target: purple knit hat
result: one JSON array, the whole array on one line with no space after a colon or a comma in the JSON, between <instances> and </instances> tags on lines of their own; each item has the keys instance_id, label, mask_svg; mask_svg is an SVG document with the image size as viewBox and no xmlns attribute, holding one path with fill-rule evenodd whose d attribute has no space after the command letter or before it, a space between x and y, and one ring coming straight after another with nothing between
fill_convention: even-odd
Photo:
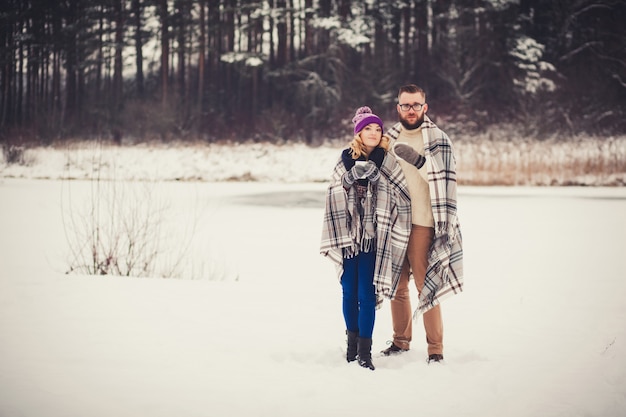
<instances>
[{"instance_id":1,"label":"purple knit hat","mask_svg":"<svg viewBox=\"0 0 626 417\"><path fill-rule=\"evenodd\" d=\"M383 130L383 123L381 119L377 115L373 114L370 108L366 106L364 106L357 109L356 113L352 120L354 124L354 135L358 134L364 127L371 123L375 123L379 125Z\"/></svg>"}]
</instances>

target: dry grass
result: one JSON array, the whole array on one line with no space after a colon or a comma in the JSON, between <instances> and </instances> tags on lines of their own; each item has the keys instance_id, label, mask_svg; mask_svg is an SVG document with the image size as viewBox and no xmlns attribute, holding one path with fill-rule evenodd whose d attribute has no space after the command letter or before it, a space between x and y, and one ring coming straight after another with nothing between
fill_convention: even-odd
<instances>
[{"instance_id":1,"label":"dry grass","mask_svg":"<svg viewBox=\"0 0 626 417\"><path fill-rule=\"evenodd\" d=\"M256 178L267 178L277 181L328 181L328 166L334 166L339 150L346 144L346 138L315 147L307 147L301 143L208 143L201 141L157 141L118 145L105 141L72 141L54 144L48 147L26 147L20 159L9 159L6 153L0 157L0 178L66 178L70 172L73 178L88 178L93 166L95 155L102 155L103 166L114 164L120 176L136 180L178 180L182 179L220 181L250 181ZM509 126L490 128L486 133L473 135L449 134L456 149L458 182L463 185L549 186L572 185L597 186L626 186L626 136L588 137L537 139L522 135L519 129Z\"/></svg>"},{"instance_id":2,"label":"dry grass","mask_svg":"<svg viewBox=\"0 0 626 417\"><path fill-rule=\"evenodd\" d=\"M455 141L455 150L457 157L457 167L459 184L472 185L587 185L622 186L626 185L626 137L586 138L578 138L568 141L554 139L542 141L521 139L503 140L482 137Z\"/></svg>"}]
</instances>

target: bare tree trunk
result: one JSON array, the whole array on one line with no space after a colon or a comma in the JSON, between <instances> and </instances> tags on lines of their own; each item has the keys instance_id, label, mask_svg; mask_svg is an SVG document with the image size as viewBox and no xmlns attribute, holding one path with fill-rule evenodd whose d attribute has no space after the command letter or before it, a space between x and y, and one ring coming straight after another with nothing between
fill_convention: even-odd
<instances>
[{"instance_id":1,"label":"bare tree trunk","mask_svg":"<svg viewBox=\"0 0 626 417\"><path fill-rule=\"evenodd\" d=\"M115 61L113 67L113 102L116 109L121 104L123 91L122 74L123 67L122 66L122 52L124 48L124 7L123 0L116 0L115 4Z\"/></svg>"},{"instance_id":2,"label":"bare tree trunk","mask_svg":"<svg viewBox=\"0 0 626 417\"><path fill-rule=\"evenodd\" d=\"M235 15L234 11L237 4L237 0L227 0L226 3L225 17L224 21L225 29L225 37L226 51L230 52L234 51L235 43Z\"/></svg>"},{"instance_id":3,"label":"bare tree trunk","mask_svg":"<svg viewBox=\"0 0 626 417\"><path fill-rule=\"evenodd\" d=\"M415 6L416 10L416 20L415 24L417 33L417 53L412 55L419 57L417 62L414 63L414 74L419 83L423 83L423 80L430 77L430 55L428 39L430 31L428 25L428 0L422 0L417 2Z\"/></svg>"},{"instance_id":4,"label":"bare tree trunk","mask_svg":"<svg viewBox=\"0 0 626 417\"><path fill-rule=\"evenodd\" d=\"M62 94L61 87L61 49L57 42L53 47L53 51L52 66L53 66L51 99L52 101L52 116L56 123L61 121L62 117L61 113L62 109L61 94ZM58 36L61 31L61 20L60 16L54 16L52 25L55 38Z\"/></svg>"},{"instance_id":5,"label":"bare tree trunk","mask_svg":"<svg viewBox=\"0 0 626 417\"><path fill-rule=\"evenodd\" d=\"M178 68L177 73L177 77L178 93L180 97L180 102L184 108L187 100L186 93L186 34L187 12L187 8L185 0L177 0L176 3L177 12L179 17L177 26L173 29L177 34L177 41L178 45L177 56L177 64Z\"/></svg>"},{"instance_id":6,"label":"bare tree trunk","mask_svg":"<svg viewBox=\"0 0 626 417\"><path fill-rule=\"evenodd\" d=\"M120 115L123 98L123 59L124 37L124 15L125 9L124 4L124 0L115 0L113 7L115 27L114 37L115 43L114 67L113 71L112 94L111 110L113 118L113 124L112 128L114 141L119 145L121 141L122 134L121 130L117 124L118 115Z\"/></svg>"},{"instance_id":7,"label":"bare tree trunk","mask_svg":"<svg viewBox=\"0 0 626 417\"><path fill-rule=\"evenodd\" d=\"M11 76L13 65L13 61L9 46L13 43L13 38L12 33L13 25L0 26L0 54L1 52L0 61L5 64L0 69L0 127L5 127L7 124L8 114L8 110L11 105L10 86L12 83Z\"/></svg>"},{"instance_id":8,"label":"bare tree trunk","mask_svg":"<svg viewBox=\"0 0 626 417\"><path fill-rule=\"evenodd\" d=\"M16 102L17 108L17 120L19 124L23 124L25 119L24 114L24 59L25 61L24 52L24 43L20 39L18 50L18 62L17 81L18 79L17 88ZM19 29L19 33L22 33L23 31L24 22L20 20Z\"/></svg>"},{"instance_id":9,"label":"bare tree trunk","mask_svg":"<svg viewBox=\"0 0 626 417\"><path fill-rule=\"evenodd\" d=\"M387 62L386 57L386 40L387 36L386 31L383 27L380 14L376 10L374 14L376 17L374 27L374 53L375 61L380 63Z\"/></svg>"},{"instance_id":10,"label":"bare tree trunk","mask_svg":"<svg viewBox=\"0 0 626 417\"><path fill-rule=\"evenodd\" d=\"M410 4L407 0L403 6L400 13L401 15L401 26L402 40L399 48L402 52L401 56L402 56L399 67L402 68L403 74L410 74L410 70L412 67L413 54L411 50L411 29L412 9Z\"/></svg>"},{"instance_id":11,"label":"bare tree trunk","mask_svg":"<svg viewBox=\"0 0 626 417\"><path fill-rule=\"evenodd\" d=\"M276 52L274 34L275 18L274 20L273 14L270 14L269 19L269 65L270 69L276 69ZM270 10L274 10L275 6L274 0L268 0Z\"/></svg>"},{"instance_id":12,"label":"bare tree trunk","mask_svg":"<svg viewBox=\"0 0 626 417\"><path fill-rule=\"evenodd\" d=\"M168 98L169 76L169 56L170 52L169 47L169 30L168 7L168 0L160 0L159 5L159 12L161 28L161 72L160 76L161 86L161 104L164 109L166 108L169 97Z\"/></svg>"},{"instance_id":13,"label":"bare tree trunk","mask_svg":"<svg viewBox=\"0 0 626 417\"><path fill-rule=\"evenodd\" d=\"M205 60L206 39L205 16L205 1L199 1L199 26L200 32L199 41L198 64L198 76L197 99L196 105L198 113L202 114L202 107L204 95Z\"/></svg>"},{"instance_id":14,"label":"bare tree trunk","mask_svg":"<svg viewBox=\"0 0 626 417\"><path fill-rule=\"evenodd\" d=\"M305 30L304 39L304 45L303 56L309 56L313 53L314 47L314 34L313 36L314 31L312 26L313 12L313 0L305 0L305 11L304 26Z\"/></svg>"},{"instance_id":15,"label":"bare tree trunk","mask_svg":"<svg viewBox=\"0 0 626 417\"><path fill-rule=\"evenodd\" d=\"M104 4L100 8L100 12L98 20L98 27L97 50L96 75L95 85L93 89L94 95L95 97L99 97L102 90L102 85L104 58Z\"/></svg>"},{"instance_id":16,"label":"bare tree trunk","mask_svg":"<svg viewBox=\"0 0 626 417\"><path fill-rule=\"evenodd\" d=\"M222 39L220 19L220 0L207 0L207 55L207 62L206 77L207 90L213 93L206 95L208 109L213 109L217 103L222 102L223 92L218 86L225 84L220 71L220 58L222 51L221 39Z\"/></svg>"},{"instance_id":17,"label":"bare tree trunk","mask_svg":"<svg viewBox=\"0 0 626 417\"><path fill-rule=\"evenodd\" d=\"M330 36L328 30L324 28L317 28L317 35L314 53L324 51L326 51L330 45ZM325 18L331 16L332 5L331 0L319 0L319 17Z\"/></svg>"},{"instance_id":18,"label":"bare tree trunk","mask_svg":"<svg viewBox=\"0 0 626 417\"><path fill-rule=\"evenodd\" d=\"M142 27L143 23L142 21L143 5L140 0L132 0L132 6L135 23L135 51L136 55L135 59L136 67L136 90L139 97L143 99L144 93L144 84L143 61L143 46Z\"/></svg>"},{"instance_id":19,"label":"bare tree trunk","mask_svg":"<svg viewBox=\"0 0 626 417\"><path fill-rule=\"evenodd\" d=\"M41 40L40 30L42 28L34 10L35 15L32 15L27 29L32 35L32 37L35 42L31 42L27 45L26 52L28 59L26 72L25 117L26 122L32 127L36 128L37 124L35 106L36 108L37 76L37 71L38 61L40 58L38 51Z\"/></svg>"},{"instance_id":20,"label":"bare tree trunk","mask_svg":"<svg viewBox=\"0 0 626 417\"><path fill-rule=\"evenodd\" d=\"M289 25L289 54L288 59L290 63L296 60L295 39L295 34L296 32L295 27L294 8L294 4L293 0L288 1Z\"/></svg>"},{"instance_id":21,"label":"bare tree trunk","mask_svg":"<svg viewBox=\"0 0 626 417\"><path fill-rule=\"evenodd\" d=\"M224 14L224 18L222 26L224 30L222 34L226 52L233 52L235 45L235 17L234 10L236 6L236 0L227 0ZM239 98L239 93L233 81L233 73L232 66L227 66L225 69L225 77L224 82L225 90L229 92L234 92L231 97L228 97L227 106L225 106L227 120L231 117L234 111L237 106L237 102Z\"/></svg>"},{"instance_id":22,"label":"bare tree trunk","mask_svg":"<svg viewBox=\"0 0 626 417\"><path fill-rule=\"evenodd\" d=\"M66 30L67 40L64 46L66 54L66 63L65 67L66 79L65 85L66 89L65 94L66 99L64 109L64 122L73 125L76 120L77 96L77 73L78 59L77 54L78 38L78 0L70 0L68 6L66 14Z\"/></svg>"},{"instance_id":23,"label":"bare tree trunk","mask_svg":"<svg viewBox=\"0 0 626 417\"><path fill-rule=\"evenodd\" d=\"M278 40L277 49L277 55L276 64L279 69L285 66L287 62L287 37L288 37L285 12L286 12L286 0L277 0L276 3L278 12L280 16L276 25L277 31Z\"/></svg>"}]
</instances>

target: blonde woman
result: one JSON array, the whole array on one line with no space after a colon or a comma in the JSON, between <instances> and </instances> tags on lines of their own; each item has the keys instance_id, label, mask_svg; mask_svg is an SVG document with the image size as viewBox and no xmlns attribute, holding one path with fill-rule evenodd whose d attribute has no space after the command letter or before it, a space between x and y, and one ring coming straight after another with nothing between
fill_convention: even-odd
<instances>
[{"instance_id":1,"label":"blonde woman","mask_svg":"<svg viewBox=\"0 0 626 417\"><path fill-rule=\"evenodd\" d=\"M346 327L347 341L346 360L350 362L357 360L360 366L374 370L371 356L372 338L375 319L375 311L385 297L392 298L395 293L407 248L410 229L410 200L403 173L394 156L388 153L389 139L383 135L383 121L366 106L358 109L353 119L354 127L354 136L348 148L344 150L333 172L327 195L322 239L320 252L335 263L342 288L342 309Z\"/></svg>"}]
</instances>

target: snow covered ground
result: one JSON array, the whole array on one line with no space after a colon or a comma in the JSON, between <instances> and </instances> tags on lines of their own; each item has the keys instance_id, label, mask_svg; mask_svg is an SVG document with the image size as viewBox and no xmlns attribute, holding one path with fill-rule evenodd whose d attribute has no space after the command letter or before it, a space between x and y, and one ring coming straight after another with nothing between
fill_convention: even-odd
<instances>
[{"instance_id":1,"label":"snow covered ground","mask_svg":"<svg viewBox=\"0 0 626 417\"><path fill-rule=\"evenodd\" d=\"M69 178L84 179L91 178L96 174L104 178L144 180L212 181L309 182L325 182L344 144L337 142L317 147L309 147L301 143L288 143L281 145L262 143L143 143L125 146L117 146L97 141L85 141L47 147L40 146L26 148L16 163L8 164L0 157L0 178L21 178L54 179ZM593 138L585 137L573 138L569 141L549 140L542 141L519 137L513 132L496 130L471 138L453 138L455 149L459 182L463 184L482 185L553 185L626 186L626 136Z\"/></svg>"},{"instance_id":2,"label":"snow covered ground","mask_svg":"<svg viewBox=\"0 0 626 417\"><path fill-rule=\"evenodd\" d=\"M167 222L186 228L191 217L195 230L186 263L196 265L185 279L133 278L66 275L68 243L63 218L69 202L91 195L91 182L0 178L0 417L274 416L378 416L406 414L429 416L623 416L626 409L626 188L460 187L459 208L465 246L466 291L443 302L446 364L427 366L423 326L416 322L411 351L395 358L374 357L375 372L345 362L340 288L330 262L318 254L325 183L290 181L268 175L268 182L156 182L152 192L169 203ZM289 164L261 159L249 171L329 173L335 157L320 157L313 163ZM383 350L392 333L388 301L377 314L373 351ZM155 173L174 169L171 160L157 166L151 161L131 168ZM195 162L179 161L181 171ZM174 233L170 238L175 244L181 237ZM116 180L129 180L118 171Z\"/></svg>"}]
</instances>

